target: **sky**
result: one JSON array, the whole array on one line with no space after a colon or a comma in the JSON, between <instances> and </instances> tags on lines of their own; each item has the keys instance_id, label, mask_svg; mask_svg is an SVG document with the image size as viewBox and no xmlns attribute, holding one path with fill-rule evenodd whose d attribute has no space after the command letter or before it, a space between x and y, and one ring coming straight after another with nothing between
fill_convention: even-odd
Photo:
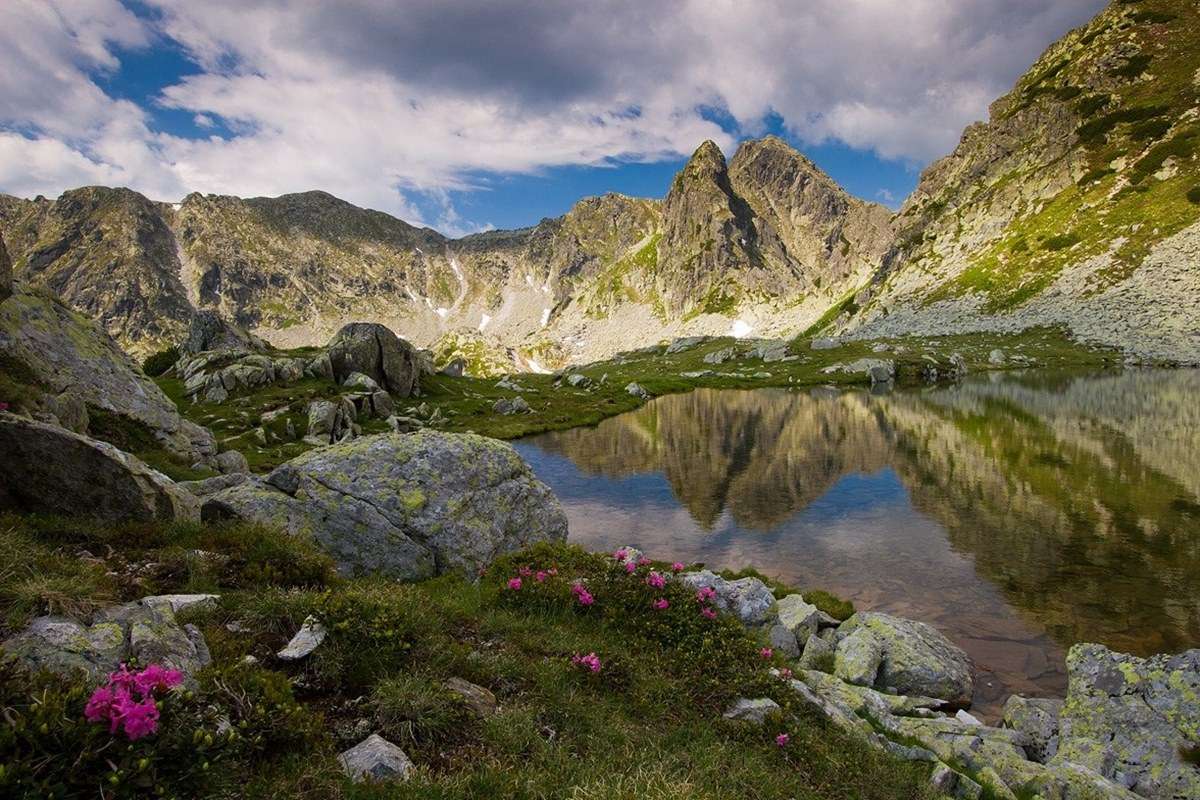
<instances>
[{"instance_id":1,"label":"sky","mask_svg":"<svg viewBox=\"0 0 1200 800\"><path fill-rule=\"evenodd\" d=\"M89 184L129 186L157 200L177 201L191 191L263 197L315 189L454 235L492 228L522 227L565 212L578 198L610 191L660 198L695 147L711 138L731 157L740 141L773 132L796 146L854 195L896 207L915 186L921 168L953 150L965 125L986 118L988 103L1008 90L1046 46L1099 11L1104 0L527 0L0 0L0 192L31 198Z\"/></svg>"}]
</instances>

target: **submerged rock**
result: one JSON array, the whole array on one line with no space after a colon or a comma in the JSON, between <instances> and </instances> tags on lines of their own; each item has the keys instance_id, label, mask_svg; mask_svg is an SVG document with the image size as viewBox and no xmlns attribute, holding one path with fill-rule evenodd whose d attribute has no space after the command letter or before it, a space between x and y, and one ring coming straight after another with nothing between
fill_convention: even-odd
<instances>
[{"instance_id":1,"label":"submerged rock","mask_svg":"<svg viewBox=\"0 0 1200 800\"><path fill-rule=\"evenodd\" d=\"M136 458L107 443L77 434L59 427L0 411L0 507L23 511L87 516L108 520L198 520L200 504L194 496Z\"/></svg>"},{"instance_id":2,"label":"submerged rock","mask_svg":"<svg viewBox=\"0 0 1200 800\"><path fill-rule=\"evenodd\" d=\"M525 461L506 443L471 434L449 434L424 430L413 434L379 434L311 451L280 466L263 481L250 481L209 496L202 509L205 519L233 517L275 524L295 534L309 535L330 554L344 574L379 573L402 579L418 579L458 569L472 575L499 555L543 541L562 541L568 532L565 514L550 489L535 478Z\"/></svg>"}]
</instances>

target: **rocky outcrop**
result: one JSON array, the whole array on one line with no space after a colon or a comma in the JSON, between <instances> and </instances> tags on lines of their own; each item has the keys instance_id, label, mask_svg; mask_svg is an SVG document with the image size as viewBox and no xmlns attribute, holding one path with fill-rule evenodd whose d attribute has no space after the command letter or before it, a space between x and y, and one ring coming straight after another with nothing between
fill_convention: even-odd
<instances>
[{"instance_id":1,"label":"rocky outcrop","mask_svg":"<svg viewBox=\"0 0 1200 800\"><path fill-rule=\"evenodd\" d=\"M416 350L384 326L376 323L352 323L343 327L326 347L336 381L342 385L353 373L360 373L369 377L390 393L401 398L409 397L418 389L421 369Z\"/></svg>"},{"instance_id":2,"label":"rocky outcrop","mask_svg":"<svg viewBox=\"0 0 1200 800\"><path fill-rule=\"evenodd\" d=\"M1059 746L1051 763L1068 762L1081 764L1149 799L1160 800L1200 797L1200 772L1194 760L1200 749L1200 648L1175 655L1161 655L1145 659L1114 652L1098 644L1080 644L1071 648L1067 658L1069 687L1059 724ZM1184 757L1191 752L1191 762Z\"/></svg>"},{"instance_id":3,"label":"rocky outcrop","mask_svg":"<svg viewBox=\"0 0 1200 800\"><path fill-rule=\"evenodd\" d=\"M206 309L195 312L190 323L187 337L181 349L186 353L194 355L207 351L256 351L265 349L266 343L220 316L216 311Z\"/></svg>"},{"instance_id":4,"label":"rocky outcrop","mask_svg":"<svg viewBox=\"0 0 1200 800\"><path fill-rule=\"evenodd\" d=\"M10 413L0 413L0 502L0 507L22 511L86 516L109 520L197 520L199 515L199 504L195 497L137 459L107 443L74 433L58 426L30 420Z\"/></svg>"},{"instance_id":5,"label":"rocky outcrop","mask_svg":"<svg viewBox=\"0 0 1200 800\"><path fill-rule=\"evenodd\" d=\"M331 554L344 574L379 573L403 579L418 579L458 569L472 576L497 556L541 541L565 539L567 528L566 517L550 490L534 478L528 466L509 445L483 437L422 431L415 434L385 434L367 437L311 451L277 468L262 481L248 481L208 496L201 511L206 519L234 517L274 524L294 534L310 536Z\"/></svg>"},{"instance_id":6,"label":"rocky outcrop","mask_svg":"<svg viewBox=\"0 0 1200 800\"><path fill-rule=\"evenodd\" d=\"M0 306L0 357L13 377L21 377L56 408L69 400L147 432L157 444L189 463L210 461L217 451L211 432L182 418L173 402L148 378L102 329L49 295L21 287Z\"/></svg>"},{"instance_id":7,"label":"rocky outcrop","mask_svg":"<svg viewBox=\"0 0 1200 800\"><path fill-rule=\"evenodd\" d=\"M66 676L83 675L88 683L100 683L124 663L155 664L182 671L193 684L192 676L212 660L201 630L190 624L180 625L174 616L177 611L194 605L215 602L215 595L176 595L167 597L148 597L138 601L105 609L97 613L89 624L62 617L41 617L33 620L26 629L0 644L0 652L32 670L44 669Z\"/></svg>"},{"instance_id":8,"label":"rocky outcrop","mask_svg":"<svg viewBox=\"0 0 1200 800\"><path fill-rule=\"evenodd\" d=\"M3 237L0 235L0 303L11 296L13 280L11 260L4 243Z\"/></svg>"},{"instance_id":9,"label":"rocky outcrop","mask_svg":"<svg viewBox=\"0 0 1200 800\"><path fill-rule=\"evenodd\" d=\"M838 632L847 635L838 646L839 663L847 648L854 644L859 656L858 662L870 675L862 674L865 684L896 694L919 695L942 699L954 706L968 707L972 699L974 686L970 661L964 652L933 627L925 623L879 613L859 612L841 625Z\"/></svg>"}]
</instances>

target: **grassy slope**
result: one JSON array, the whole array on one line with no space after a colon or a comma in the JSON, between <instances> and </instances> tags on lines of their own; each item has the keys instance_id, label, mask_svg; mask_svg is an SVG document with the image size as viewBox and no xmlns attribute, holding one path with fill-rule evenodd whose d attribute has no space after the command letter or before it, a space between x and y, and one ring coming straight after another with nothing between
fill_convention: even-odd
<instances>
[{"instance_id":1,"label":"grassy slope","mask_svg":"<svg viewBox=\"0 0 1200 800\"><path fill-rule=\"evenodd\" d=\"M960 353L971 371L999 368L987 360L992 349L1025 356L1044 367L1099 367L1117 362L1115 353L1087 349L1053 330L1032 330L1014 335L963 335L935 338L886 340L892 348L904 348L903 354L872 352L873 342L849 342L831 350L811 350L806 340L792 343L792 352L802 358L791 362L766 363L756 358L742 358L717 365L703 363L706 354L729 347L748 350L748 344L729 338L714 339L682 352L665 356L660 347L573 369L593 381L589 388L555 387L556 376L523 374L514 377L533 413L502 416L492 410L497 399L515 397L519 392L496 386L497 379L454 378L438 375L422 380L422 397L397 401L397 413L427 417L440 411L439 429L454 432L475 432L504 439L598 423L605 418L637 408L642 402L624 390L633 381L655 396L689 391L699 387L748 389L772 386L797 387L868 384L865 373L823 372L826 367L866 358L895 360L901 382L916 382L931 357L945 375L951 354ZM188 418L212 429L223 447L242 450L255 470L267 470L309 448L301 442L285 439L286 420L291 419L298 435L304 435L308 400L336 395L337 388L314 378L289 386L275 386L219 404L189 404L183 396L181 382L166 377L158 382ZM266 427L273 439L264 447L253 439L263 413L287 406L287 411ZM367 433L385 429L381 420L363 421ZM706 370L713 374L690 378L683 375Z\"/></svg>"},{"instance_id":2,"label":"grassy slope","mask_svg":"<svg viewBox=\"0 0 1200 800\"><path fill-rule=\"evenodd\" d=\"M203 751L208 796L303 798L372 797L685 798L931 798L925 783L928 767L886 759L797 707L782 682L769 675L757 641L729 619L710 622L699 615L691 593L673 585L656 592L601 557L559 545L500 562L477 584L453 575L409 586L371 579L337 580L311 547L257 528L118 526L0 516L0 551L13 566L0 583L0 632L8 634L35 613L76 611L153 592L216 590L224 595L219 610L190 617L203 629L215 659L190 706L213 705L236 720L248 743ZM14 740L0 736L0 782L21 797L18 779L86 776L92 787L112 777L103 757L74 763L62 753L61 730L79 726L84 696L69 695L64 716L43 732L27 728ZM365 736L361 721L403 747L419 766L412 783L392 789L352 787L341 777L335 754ZM279 679L281 672L300 707L289 710L289 726L311 732L300 739L254 715L262 694L242 688ZM332 633L313 657L297 666L278 662L272 655L310 612L320 616ZM739 694L775 697L789 711L760 728L721 721L721 711ZM500 702L498 714L478 719L443 686L453 676L490 688ZM521 594L503 588L509 576L525 565L559 567L560 575L540 585L528 578ZM0 670L0 694L10 699L10 713L35 716L21 682ZM598 601L587 610L571 601L569 584L584 576ZM570 665L570 655L594 651L604 660L595 676ZM188 547L220 549L230 558L222 565L187 557ZM154 738L139 743L159 781L180 765L154 763ZM667 613L649 609L650 594L665 594L673 604ZM91 562L72 556L80 548L109 555ZM784 730L793 737L786 749L775 745L774 736ZM246 654L259 658L262 667L238 666ZM159 736L167 736L174 716L167 715ZM133 779L123 772L112 787Z\"/></svg>"}]
</instances>

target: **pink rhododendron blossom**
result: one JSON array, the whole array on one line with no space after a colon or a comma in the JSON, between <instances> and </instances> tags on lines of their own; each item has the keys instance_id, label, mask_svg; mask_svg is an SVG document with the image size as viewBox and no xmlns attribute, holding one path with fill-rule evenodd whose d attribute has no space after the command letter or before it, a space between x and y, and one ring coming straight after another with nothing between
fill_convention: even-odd
<instances>
[{"instance_id":1,"label":"pink rhododendron blossom","mask_svg":"<svg viewBox=\"0 0 1200 800\"><path fill-rule=\"evenodd\" d=\"M686 566L681 562L676 561L672 565L672 570L677 573L682 572Z\"/></svg>"},{"instance_id":2,"label":"pink rhododendron blossom","mask_svg":"<svg viewBox=\"0 0 1200 800\"><path fill-rule=\"evenodd\" d=\"M764 659L771 659L773 656L773 651L770 647L765 647L760 650L760 656Z\"/></svg>"},{"instance_id":3,"label":"pink rhododendron blossom","mask_svg":"<svg viewBox=\"0 0 1200 800\"><path fill-rule=\"evenodd\" d=\"M704 616L709 619L717 619L717 612L710 607L703 607L700 613Z\"/></svg>"},{"instance_id":4,"label":"pink rhododendron blossom","mask_svg":"<svg viewBox=\"0 0 1200 800\"><path fill-rule=\"evenodd\" d=\"M183 680L183 675L181 671L173 669L166 669L156 664L151 664L133 678L134 685L144 695L150 694L155 690L163 691L181 684Z\"/></svg>"},{"instance_id":5,"label":"pink rhododendron blossom","mask_svg":"<svg viewBox=\"0 0 1200 800\"><path fill-rule=\"evenodd\" d=\"M791 669L785 667L779 670L779 677L785 680L789 680L793 677L793 673Z\"/></svg>"},{"instance_id":6,"label":"pink rhododendron blossom","mask_svg":"<svg viewBox=\"0 0 1200 800\"><path fill-rule=\"evenodd\" d=\"M160 711L155 699L155 692L165 691L183 682L183 674L178 670L165 668L154 663L139 672L131 672L126 664L122 664L119 670L110 674L107 684L94 690L85 705L84 716L90 722L109 722L109 733L115 734L123 730L128 739L135 740L157 732Z\"/></svg>"},{"instance_id":7,"label":"pink rhododendron blossom","mask_svg":"<svg viewBox=\"0 0 1200 800\"><path fill-rule=\"evenodd\" d=\"M703 587L697 591L696 596L698 601L702 603L706 602L716 597L716 591L711 587Z\"/></svg>"},{"instance_id":8,"label":"pink rhododendron blossom","mask_svg":"<svg viewBox=\"0 0 1200 800\"><path fill-rule=\"evenodd\" d=\"M780 747L785 747L789 743L790 739L789 734L785 733L779 733L775 738L776 744Z\"/></svg>"},{"instance_id":9,"label":"pink rhododendron blossom","mask_svg":"<svg viewBox=\"0 0 1200 800\"><path fill-rule=\"evenodd\" d=\"M532 573L531 568L527 566L523 566L518 569L519 575L523 577L529 577Z\"/></svg>"},{"instance_id":10,"label":"pink rhododendron blossom","mask_svg":"<svg viewBox=\"0 0 1200 800\"><path fill-rule=\"evenodd\" d=\"M643 566L648 565L652 562L649 558L642 556L637 562L637 566Z\"/></svg>"},{"instance_id":11,"label":"pink rhododendron blossom","mask_svg":"<svg viewBox=\"0 0 1200 800\"><path fill-rule=\"evenodd\" d=\"M594 673L598 673L601 669L601 662L596 653L592 652L582 656L578 654L574 654L571 660L573 664L588 670Z\"/></svg>"},{"instance_id":12,"label":"pink rhododendron blossom","mask_svg":"<svg viewBox=\"0 0 1200 800\"><path fill-rule=\"evenodd\" d=\"M627 573L632 574L636 571L638 565L634 561L630 561L625 563L625 569Z\"/></svg>"},{"instance_id":13,"label":"pink rhododendron blossom","mask_svg":"<svg viewBox=\"0 0 1200 800\"><path fill-rule=\"evenodd\" d=\"M665 586L666 581L664 576L656 572L651 572L646 579L646 583L651 587L660 589Z\"/></svg>"},{"instance_id":14,"label":"pink rhododendron blossom","mask_svg":"<svg viewBox=\"0 0 1200 800\"><path fill-rule=\"evenodd\" d=\"M520 577L515 577L510 579L507 583L507 587L511 590L515 591L519 591L522 587L522 581Z\"/></svg>"},{"instance_id":15,"label":"pink rhododendron blossom","mask_svg":"<svg viewBox=\"0 0 1200 800\"><path fill-rule=\"evenodd\" d=\"M666 610L669 606L669 601L665 598L659 598L652 603L652 607L658 610Z\"/></svg>"},{"instance_id":16,"label":"pink rhododendron blossom","mask_svg":"<svg viewBox=\"0 0 1200 800\"><path fill-rule=\"evenodd\" d=\"M615 551L612 556L616 561L620 562L624 562L628 557L628 551L623 548Z\"/></svg>"},{"instance_id":17,"label":"pink rhododendron blossom","mask_svg":"<svg viewBox=\"0 0 1200 800\"><path fill-rule=\"evenodd\" d=\"M158 725L159 711L153 698L149 698L138 703L130 701L122 705L118 710L126 735L131 741L156 732Z\"/></svg>"},{"instance_id":18,"label":"pink rhododendron blossom","mask_svg":"<svg viewBox=\"0 0 1200 800\"><path fill-rule=\"evenodd\" d=\"M96 688L86 704L84 714L86 719L90 722L97 722L109 719L112 705L115 699L113 690L105 686Z\"/></svg>"},{"instance_id":19,"label":"pink rhododendron blossom","mask_svg":"<svg viewBox=\"0 0 1200 800\"><path fill-rule=\"evenodd\" d=\"M592 595L583 585L577 583L572 586L572 593L577 599L580 604L586 606L591 606L594 602L594 598Z\"/></svg>"},{"instance_id":20,"label":"pink rhododendron blossom","mask_svg":"<svg viewBox=\"0 0 1200 800\"><path fill-rule=\"evenodd\" d=\"M538 571L535 575L535 580L540 583L544 582L547 577L547 573L544 571Z\"/></svg>"}]
</instances>

